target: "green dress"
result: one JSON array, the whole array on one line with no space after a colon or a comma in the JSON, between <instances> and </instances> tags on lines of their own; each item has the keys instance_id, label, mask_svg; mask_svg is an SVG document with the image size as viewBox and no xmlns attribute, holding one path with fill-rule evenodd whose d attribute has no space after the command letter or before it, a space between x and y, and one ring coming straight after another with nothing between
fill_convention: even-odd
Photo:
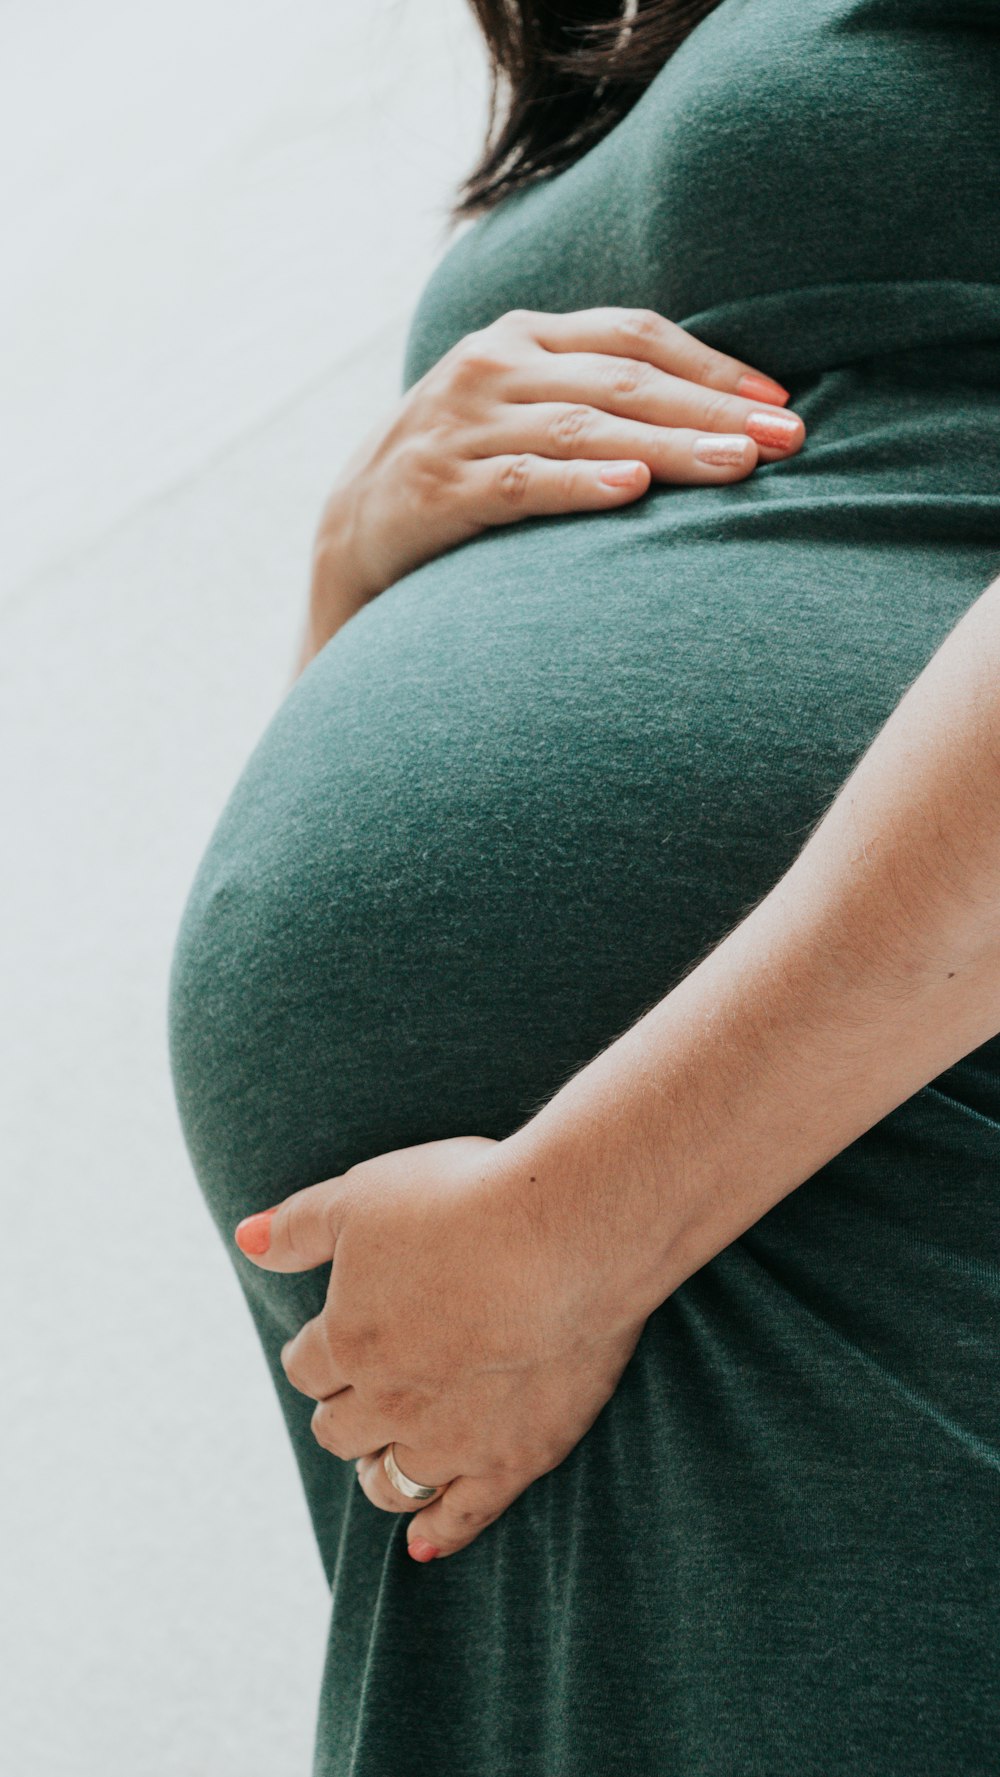
<instances>
[{"instance_id":1,"label":"green dress","mask_svg":"<svg viewBox=\"0 0 1000 1777\"><path fill-rule=\"evenodd\" d=\"M422 1567L405 1556L406 1517L381 1513L309 1432L311 1404L284 1383L278 1349L322 1305L327 1274L265 1275L232 1248L236 1219L371 1155L451 1135L506 1136L663 993L774 884L910 682L1000 566L1000 7L995 0L721 0L611 133L570 168L511 198L454 241L423 291L408 338L407 387L461 336L513 307L650 306L785 383L809 430L802 453L725 488L655 486L633 507L499 527L406 575L347 623L290 691L235 786L193 887L174 961L170 1030L177 1096L194 1167L245 1288L293 1440L333 1595L315 1777L949 1777L1000 1770L1000 1037L947 1070L784 1200L654 1311L615 1394L577 1448L460 1555Z\"/></svg>"}]
</instances>

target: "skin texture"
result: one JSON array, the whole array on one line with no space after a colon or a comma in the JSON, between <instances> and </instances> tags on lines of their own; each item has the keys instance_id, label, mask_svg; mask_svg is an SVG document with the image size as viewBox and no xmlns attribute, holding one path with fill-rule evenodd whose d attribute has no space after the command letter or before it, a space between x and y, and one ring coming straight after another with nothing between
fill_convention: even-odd
<instances>
[{"instance_id":1,"label":"skin texture","mask_svg":"<svg viewBox=\"0 0 1000 1777\"><path fill-rule=\"evenodd\" d=\"M461 340L411 388L350 457L326 504L315 540L309 613L298 665L300 672L350 615L406 573L490 527L532 517L621 506L642 497L652 482L713 486L745 479L759 463L777 461L801 448L806 432L800 417L783 410L788 393L754 367L712 349L654 311L610 307L555 314L515 310ZM601 478L609 464L618 472L614 485Z\"/></svg>"},{"instance_id":2,"label":"skin texture","mask_svg":"<svg viewBox=\"0 0 1000 1777\"><path fill-rule=\"evenodd\" d=\"M358 1480L376 1507L412 1513L408 1543L417 1560L457 1553L578 1442L612 1392L650 1314L679 1284L899 1103L1000 1029L1000 578L972 605L904 696L783 878L726 939L646 1015L577 1074L522 1128L500 1143L475 1135L393 1151L291 1196L268 1215L241 1224L238 1240L264 1270L299 1271L333 1259L327 1306L283 1350L289 1381L318 1402L313 1426L319 1442L343 1459L365 1454ZM391 1440L403 1474L443 1490L419 1509L389 1485L379 1454Z\"/></svg>"}]
</instances>

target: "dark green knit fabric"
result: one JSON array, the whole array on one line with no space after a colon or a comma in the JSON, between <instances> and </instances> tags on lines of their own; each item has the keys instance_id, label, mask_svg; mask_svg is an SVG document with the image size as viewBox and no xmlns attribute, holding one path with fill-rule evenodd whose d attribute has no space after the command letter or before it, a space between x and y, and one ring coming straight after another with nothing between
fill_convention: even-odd
<instances>
[{"instance_id":1,"label":"dark green knit fabric","mask_svg":"<svg viewBox=\"0 0 1000 1777\"><path fill-rule=\"evenodd\" d=\"M504 1137L658 997L774 883L909 683L1000 566L1000 5L984 0L722 0L611 134L570 169L511 199L454 242L423 293L408 339L407 386L461 336L514 306L560 311L602 304L649 305L784 382L809 431L802 454L723 489L655 487L634 507L499 528L409 574L352 619L301 677L261 740L225 810L193 889L175 956L170 1025L177 1093L195 1170L229 1248L236 1219L367 1156L465 1132ZM333 1596L315 1777L986 1777L1000 1767L1000 1039L949 1069L784 1201L654 1312L616 1393L578 1448L459 1556L420 1567L405 1556L405 1521L372 1508L349 1466L321 1452L276 1360L280 1344L322 1305L326 1275L265 1276L234 1255L293 1438Z\"/></svg>"}]
</instances>

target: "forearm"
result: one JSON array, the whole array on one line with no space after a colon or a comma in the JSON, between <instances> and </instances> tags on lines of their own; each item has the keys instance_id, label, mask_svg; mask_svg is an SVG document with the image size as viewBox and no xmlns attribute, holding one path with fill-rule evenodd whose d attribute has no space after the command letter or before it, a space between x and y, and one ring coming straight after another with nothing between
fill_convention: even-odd
<instances>
[{"instance_id":1,"label":"forearm","mask_svg":"<svg viewBox=\"0 0 1000 1777\"><path fill-rule=\"evenodd\" d=\"M333 577L325 583L319 582L315 573L292 679L297 679L326 644L360 607L366 601L357 597L350 585Z\"/></svg>"},{"instance_id":2,"label":"forearm","mask_svg":"<svg viewBox=\"0 0 1000 1777\"><path fill-rule=\"evenodd\" d=\"M346 538L327 521L327 527L318 537L314 548L307 610L293 676L297 678L344 624L368 601L368 594L363 591L351 566Z\"/></svg>"},{"instance_id":3,"label":"forearm","mask_svg":"<svg viewBox=\"0 0 1000 1777\"><path fill-rule=\"evenodd\" d=\"M594 1262L647 1313L686 1278L851 1142L945 1068L1000 1031L1000 584L997 580L964 616L893 713L786 875L739 927L637 1024L572 1079L530 1122L504 1143L506 1170L526 1212L543 1220L566 1210L595 1230Z\"/></svg>"},{"instance_id":4,"label":"forearm","mask_svg":"<svg viewBox=\"0 0 1000 1777\"><path fill-rule=\"evenodd\" d=\"M364 442L349 460L323 508L313 547L308 604L293 678L297 678L326 644L349 619L381 589L366 572L362 550L358 540L357 491L352 480L352 470L364 451Z\"/></svg>"}]
</instances>

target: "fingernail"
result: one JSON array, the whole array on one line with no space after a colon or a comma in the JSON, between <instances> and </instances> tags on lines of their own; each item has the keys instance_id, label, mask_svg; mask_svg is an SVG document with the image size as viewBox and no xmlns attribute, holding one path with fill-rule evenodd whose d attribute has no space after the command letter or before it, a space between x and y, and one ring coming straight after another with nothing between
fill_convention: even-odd
<instances>
[{"instance_id":1,"label":"fingernail","mask_svg":"<svg viewBox=\"0 0 1000 1777\"><path fill-rule=\"evenodd\" d=\"M748 438L743 435L710 434L696 438L693 448L693 455L698 461L719 466L744 465L753 455Z\"/></svg>"},{"instance_id":2,"label":"fingernail","mask_svg":"<svg viewBox=\"0 0 1000 1777\"><path fill-rule=\"evenodd\" d=\"M736 391L747 399L763 401L782 406L789 398L789 392L776 382L765 376L755 373L747 373L739 378Z\"/></svg>"},{"instance_id":3,"label":"fingernail","mask_svg":"<svg viewBox=\"0 0 1000 1777\"><path fill-rule=\"evenodd\" d=\"M425 1562L432 1560L440 1553L439 1549L422 1537L416 1537L408 1543L409 1554L418 1561Z\"/></svg>"},{"instance_id":4,"label":"fingernail","mask_svg":"<svg viewBox=\"0 0 1000 1777\"><path fill-rule=\"evenodd\" d=\"M643 465L638 462L632 462L614 461L603 465L599 473L599 480L611 486L621 486L628 485L636 480L642 469Z\"/></svg>"},{"instance_id":5,"label":"fingernail","mask_svg":"<svg viewBox=\"0 0 1000 1777\"><path fill-rule=\"evenodd\" d=\"M791 415L752 412L745 421L745 433L759 444L776 449L789 449L798 441L803 430L802 421Z\"/></svg>"},{"instance_id":6,"label":"fingernail","mask_svg":"<svg viewBox=\"0 0 1000 1777\"><path fill-rule=\"evenodd\" d=\"M270 1227L271 1221L277 1210L273 1208L244 1219L238 1225L235 1231L235 1240L241 1251L250 1256L261 1256L267 1253L270 1243Z\"/></svg>"}]
</instances>

